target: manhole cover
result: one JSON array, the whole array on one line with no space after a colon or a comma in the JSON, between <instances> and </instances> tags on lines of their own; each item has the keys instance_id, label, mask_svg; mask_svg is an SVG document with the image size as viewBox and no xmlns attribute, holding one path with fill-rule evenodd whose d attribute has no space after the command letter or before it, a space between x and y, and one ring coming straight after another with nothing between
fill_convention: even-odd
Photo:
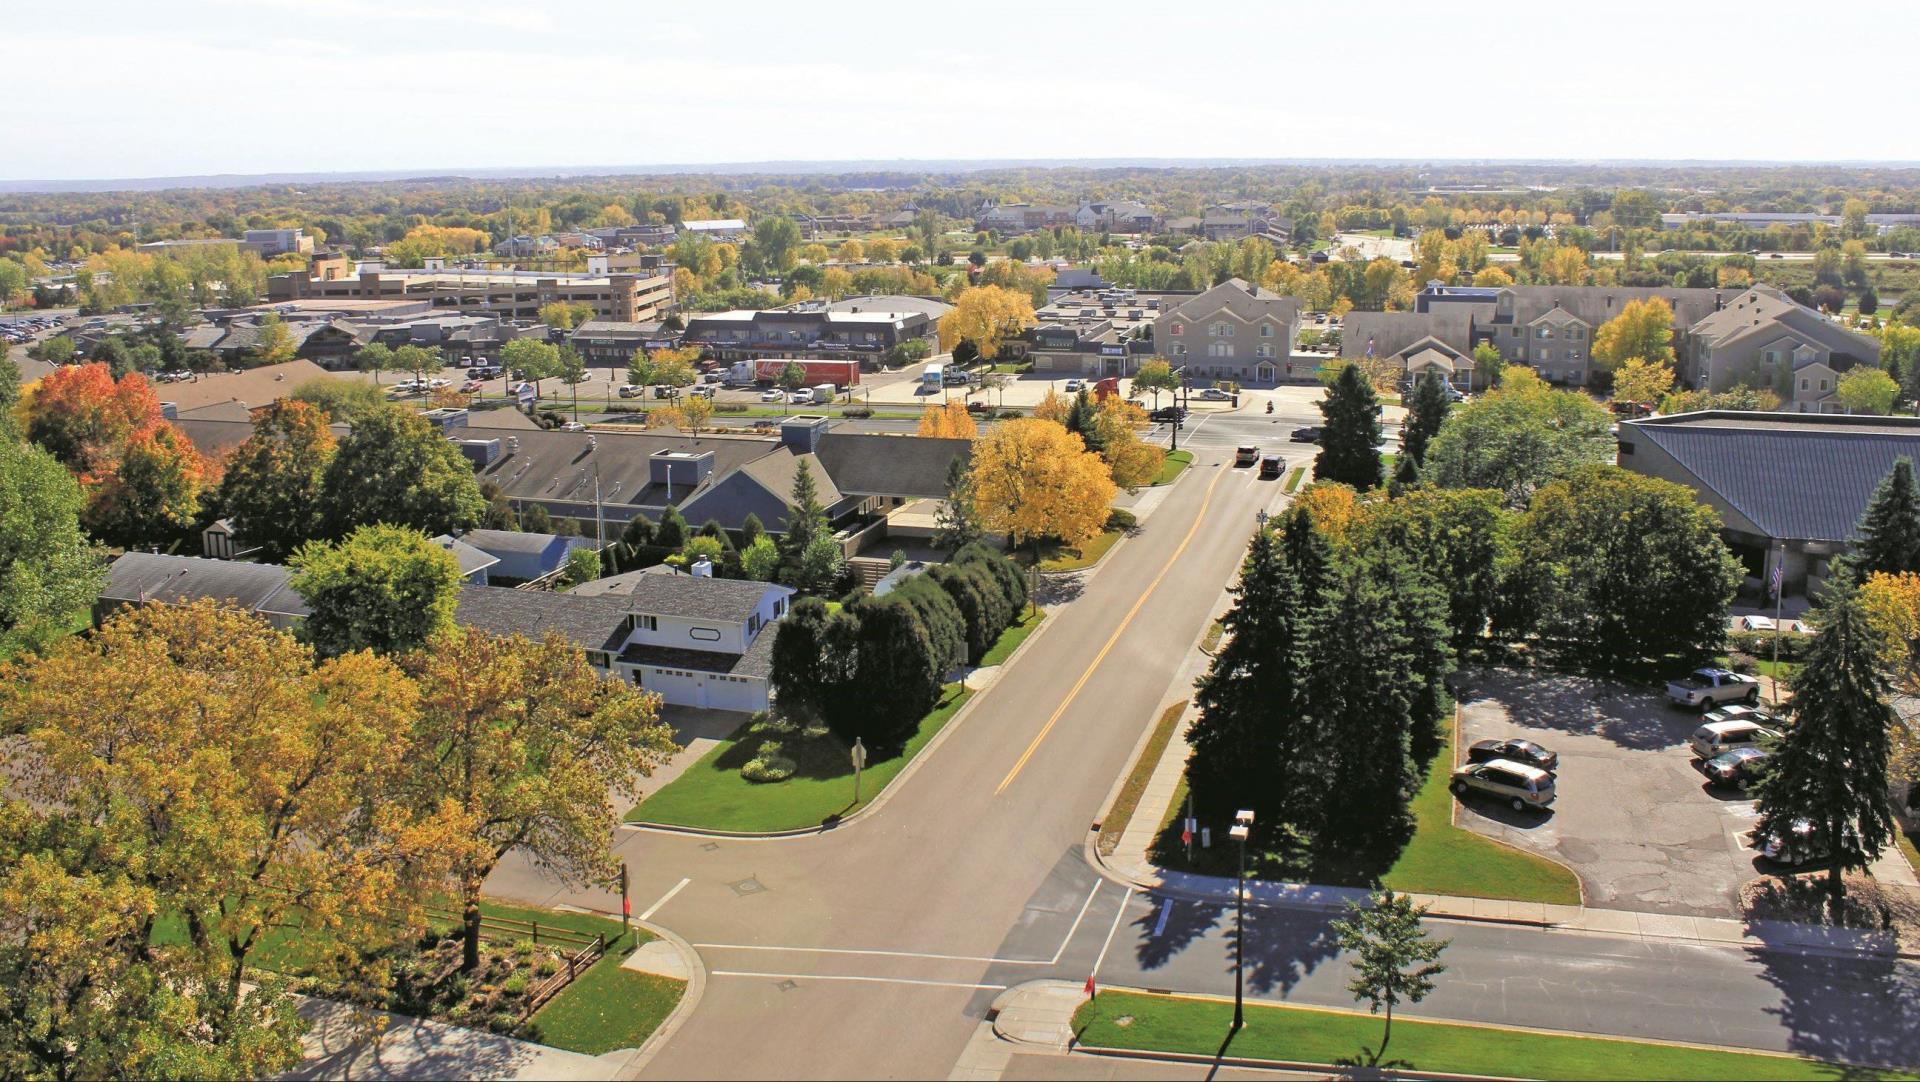
<instances>
[{"instance_id":1,"label":"manhole cover","mask_svg":"<svg viewBox=\"0 0 1920 1082\"><path fill-rule=\"evenodd\" d=\"M701 848L705 851L717 851L720 847L719 843L715 842L709 842L702 845Z\"/></svg>"},{"instance_id":2,"label":"manhole cover","mask_svg":"<svg viewBox=\"0 0 1920 1082\"><path fill-rule=\"evenodd\" d=\"M777 989L784 992L794 990L800 986L793 979L785 979L776 984Z\"/></svg>"},{"instance_id":3,"label":"manhole cover","mask_svg":"<svg viewBox=\"0 0 1920 1082\"><path fill-rule=\"evenodd\" d=\"M739 896L746 896L764 892L767 888L755 878L748 878L728 884L730 888Z\"/></svg>"}]
</instances>

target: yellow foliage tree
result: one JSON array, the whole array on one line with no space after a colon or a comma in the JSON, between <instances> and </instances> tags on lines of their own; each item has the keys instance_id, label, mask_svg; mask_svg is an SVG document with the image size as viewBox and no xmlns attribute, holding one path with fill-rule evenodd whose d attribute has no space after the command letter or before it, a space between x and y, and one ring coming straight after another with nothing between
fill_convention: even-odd
<instances>
[{"instance_id":1,"label":"yellow foliage tree","mask_svg":"<svg viewBox=\"0 0 1920 1082\"><path fill-rule=\"evenodd\" d=\"M1883 642L1882 661L1894 685L1905 698L1920 696L1920 576L1910 573L1874 573L1859 587L1859 598L1869 625L1879 632ZM1912 784L1920 781L1920 738L1906 725L1896 720L1891 726L1890 777Z\"/></svg>"},{"instance_id":2,"label":"yellow foliage tree","mask_svg":"<svg viewBox=\"0 0 1920 1082\"><path fill-rule=\"evenodd\" d=\"M1357 492L1351 486L1331 481L1315 481L1304 488L1294 501L1294 506L1302 510L1314 528L1336 546L1344 542L1349 529L1353 526L1360 513L1360 502Z\"/></svg>"},{"instance_id":3,"label":"yellow foliage tree","mask_svg":"<svg viewBox=\"0 0 1920 1082\"><path fill-rule=\"evenodd\" d=\"M1064 426L1073 408L1073 399L1063 396L1050 387L1039 404L1034 408L1034 416L1039 419L1050 421Z\"/></svg>"},{"instance_id":4,"label":"yellow foliage tree","mask_svg":"<svg viewBox=\"0 0 1920 1082\"><path fill-rule=\"evenodd\" d=\"M1613 396L1616 401L1643 404L1658 403L1673 387L1675 375L1673 368L1663 364L1652 364L1639 357L1632 357L1624 361L1614 373Z\"/></svg>"},{"instance_id":5,"label":"yellow foliage tree","mask_svg":"<svg viewBox=\"0 0 1920 1082\"><path fill-rule=\"evenodd\" d=\"M1606 371L1624 364L1629 358L1638 358L1649 364L1664 366L1671 365L1675 358L1672 342L1673 310L1665 299L1656 296L1627 302L1618 315L1599 327L1594 336L1592 355L1595 365Z\"/></svg>"},{"instance_id":6,"label":"yellow foliage tree","mask_svg":"<svg viewBox=\"0 0 1920 1082\"><path fill-rule=\"evenodd\" d=\"M1165 461L1167 450L1140 440L1138 432L1148 421L1143 409L1113 394L1104 400L1095 411L1093 425L1102 458L1106 461L1115 484L1130 491L1151 483L1158 475Z\"/></svg>"},{"instance_id":7,"label":"yellow foliage tree","mask_svg":"<svg viewBox=\"0 0 1920 1082\"><path fill-rule=\"evenodd\" d=\"M1115 490L1109 467L1099 456L1086 450L1082 438L1051 421L1029 418L1002 422L974 443L972 475L976 502L983 525L990 531L1005 533L1016 546L1052 537L1069 546L1078 546L1098 535L1105 525Z\"/></svg>"},{"instance_id":8,"label":"yellow foliage tree","mask_svg":"<svg viewBox=\"0 0 1920 1082\"><path fill-rule=\"evenodd\" d=\"M852 263L864 262L866 257L866 246L858 240L849 239L841 244L836 254L836 259L841 262Z\"/></svg>"},{"instance_id":9,"label":"yellow foliage tree","mask_svg":"<svg viewBox=\"0 0 1920 1082\"><path fill-rule=\"evenodd\" d=\"M927 405L918 423L917 435L922 437L974 439L977 435L977 425L961 400L949 399L942 405Z\"/></svg>"},{"instance_id":10,"label":"yellow foliage tree","mask_svg":"<svg viewBox=\"0 0 1920 1082\"><path fill-rule=\"evenodd\" d=\"M1004 342L1036 323L1031 297L1003 287L989 285L964 289L954 299L954 308L939 321L939 341L942 352L950 352L962 341L972 342L983 359L990 360L997 356Z\"/></svg>"}]
</instances>

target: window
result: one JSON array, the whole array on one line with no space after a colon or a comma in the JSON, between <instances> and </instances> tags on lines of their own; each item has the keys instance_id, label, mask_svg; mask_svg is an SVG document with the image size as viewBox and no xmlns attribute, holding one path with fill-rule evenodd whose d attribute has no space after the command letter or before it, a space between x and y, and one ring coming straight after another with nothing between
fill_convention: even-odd
<instances>
[{"instance_id":1,"label":"window","mask_svg":"<svg viewBox=\"0 0 1920 1082\"><path fill-rule=\"evenodd\" d=\"M1178 357L1183 357L1187 355L1187 350L1184 344L1177 343L1172 346L1172 355Z\"/></svg>"},{"instance_id":2,"label":"window","mask_svg":"<svg viewBox=\"0 0 1920 1082\"><path fill-rule=\"evenodd\" d=\"M1234 354L1233 347L1230 343L1217 342L1209 345L1208 350L1208 355L1214 357L1232 357Z\"/></svg>"},{"instance_id":3,"label":"window","mask_svg":"<svg viewBox=\"0 0 1920 1082\"><path fill-rule=\"evenodd\" d=\"M1209 326L1209 335L1216 337L1233 337L1235 332L1233 325L1225 322L1215 322Z\"/></svg>"},{"instance_id":4,"label":"window","mask_svg":"<svg viewBox=\"0 0 1920 1082\"><path fill-rule=\"evenodd\" d=\"M1263 343L1256 346L1256 356L1266 359L1271 359L1274 355L1272 345Z\"/></svg>"},{"instance_id":5,"label":"window","mask_svg":"<svg viewBox=\"0 0 1920 1082\"><path fill-rule=\"evenodd\" d=\"M1260 337L1267 338L1273 337L1273 327L1268 324L1262 324L1259 329Z\"/></svg>"},{"instance_id":6,"label":"window","mask_svg":"<svg viewBox=\"0 0 1920 1082\"><path fill-rule=\"evenodd\" d=\"M1177 322L1170 324L1170 333L1174 336L1178 337L1184 335L1184 324Z\"/></svg>"},{"instance_id":7,"label":"window","mask_svg":"<svg viewBox=\"0 0 1920 1082\"><path fill-rule=\"evenodd\" d=\"M1578 362L1581 358L1578 350L1569 348L1566 352L1566 360L1570 362Z\"/></svg>"},{"instance_id":8,"label":"window","mask_svg":"<svg viewBox=\"0 0 1920 1082\"><path fill-rule=\"evenodd\" d=\"M718 629L703 627L692 627L688 632L690 638L701 641L718 641L722 636Z\"/></svg>"},{"instance_id":9,"label":"window","mask_svg":"<svg viewBox=\"0 0 1920 1082\"><path fill-rule=\"evenodd\" d=\"M1829 381L1823 378L1819 382L1819 390L1823 392L1827 391L1829 386Z\"/></svg>"},{"instance_id":10,"label":"window","mask_svg":"<svg viewBox=\"0 0 1920 1082\"><path fill-rule=\"evenodd\" d=\"M1538 329L1537 338L1544 340L1550 340L1553 336L1553 332L1551 327L1542 326Z\"/></svg>"},{"instance_id":11,"label":"window","mask_svg":"<svg viewBox=\"0 0 1920 1082\"><path fill-rule=\"evenodd\" d=\"M1804 392L1809 389L1809 380L1803 377L1800 381L1800 390Z\"/></svg>"},{"instance_id":12,"label":"window","mask_svg":"<svg viewBox=\"0 0 1920 1082\"><path fill-rule=\"evenodd\" d=\"M624 622L623 631L629 634L637 630L658 631L657 615L634 613L627 616Z\"/></svg>"}]
</instances>

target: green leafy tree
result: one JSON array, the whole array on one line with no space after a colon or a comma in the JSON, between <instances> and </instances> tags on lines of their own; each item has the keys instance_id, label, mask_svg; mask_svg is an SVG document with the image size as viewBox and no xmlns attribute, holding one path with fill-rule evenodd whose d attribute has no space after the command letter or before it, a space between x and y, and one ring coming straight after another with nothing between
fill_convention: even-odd
<instances>
[{"instance_id":1,"label":"green leafy tree","mask_svg":"<svg viewBox=\"0 0 1920 1082\"><path fill-rule=\"evenodd\" d=\"M1611 462L1617 452L1608 410L1581 393L1553 390L1528 369L1514 369L1505 375L1500 386L1451 411L1427 449L1421 477L1426 483L1449 488L1491 488L1502 492L1509 507L1524 507L1537 488L1565 478L1586 465Z\"/></svg>"},{"instance_id":2,"label":"green leafy tree","mask_svg":"<svg viewBox=\"0 0 1920 1082\"><path fill-rule=\"evenodd\" d=\"M828 534L822 533L814 536L800 552L797 564L792 569L790 579L792 585L804 592L822 594L832 591L838 586L846 571L846 562L841 543Z\"/></svg>"},{"instance_id":3,"label":"green leafy tree","mask_svg":"<svg viewBox=\"0 0 1920 1082\"><path fill-rule=\"evenodd\" d=\"M741 544L743 548L751 546L765 534L765 528L757 514L749 512L742 521L741 532Z\"/></svg>"},{"instance_id":4,"label":"green leafy tree","mask_svg":"<svg viewBox=\"0 0 1920 1082\"><path fill-rule=\"evenodd\" d=\"M791 219L781 215L771 215L759 219L754 224L752 232L753 245L770 268L776 271L785 271L793 266L802 238L798 227Z\"/></svg>"},{"instance_id":5,"label":"green leafy tree","mask_svg":"<svg viewBox=\"0 0 1920 1082\"><path fill-rule=\"evenodd\" d=\"M1483 341L1475 346L1472 352L1476 372L1480 378L1482 386L1489 389L1499 385L1507 367L1506 361L1498 348L1490 342Z\"/></svg>"},{"instance_id":6,"label":"green leafy tree","mask_svg":"<svg viewBox=\"0 0 1920 1082\"><path fill-rule=\"evenodd\" d=\"M1348 986L1357 1001L1368 1002L1371 1014L1384 1012L1383 1040L1371 1058L1376 1065L1390 1043L1393 1008L1401 1002L1417 1004L1433 991L1435 979L1447 970L1437 960L1451 940L1431 940L1421 923L1427 907L1414 905L1410 896L1377 890L1366 903L1348 903L1348 917L1331 924L1341 948L1353 954L1354 975Z\"/></svg>"},{"instance_id":7,"label":"green leafy tree","mask_svg":"<svg viewBox=\"0 0 1920 1082\"><path fill-rule=\"evenodd\" d=\"M1721 519L1683 486L1610 466L1588 466L1538 491L1514 530L1513 559L1504 590L1502 619L1508 634L1537 631L1546 644L1578 662L1615 672L1650 662L1692 661L1719 647L1725 636L1728 606L1744 573L1720 537Z\"/></svg>"},{"instance_id":8,"label":"green leafy tree","mask_svg":"<svg viewBox=\"0 0 1920 1082\"><path fill-rule=\"evenodd\" d=\"M1894 825L1888 792L1889 728L1895 722L1887 702L1888 684L1881 663L1885 644L1861 607L1851 578L1843 574L1833 583L1817 617L1819 628L1801 669L1793 676L1792 720L1770 762L1757 805L1757 829L1760 837L1794 838L1801 822L1811 827L1810 844L1824 848L1829 864L1827 880L1831 910L1838 918L1844 897L1844 873L1870 864L1893 839Z\"/></svg>"},{"instance_id":9,"label":"green leafy tree","mask_svg":"<svg viewBox=\"0 0 1920 1082\"><path fill-rule=\"evenodd\" d=\"M322 656L336 656L364 649L383 655L399 654L422 645L431 637L452 627L461 577L457 562L450 552L417 531L400 526L372 525L361 527L337 543L312 542L294 553L290 562L295 571L291 584L312 610L304 625L304 635Z\"/></svg>"},{"instance_id":10,"label":"green leafy tree","mask_svg":"<svg viewBox=\"0 0 1920 1082\"><path fill-rule=\"evenodd\" d=\"M426 378L429 372L437 371L442 365L442 358L436 351L419 346L404 345L393 351L392 361L397 370L411 373L417 380Z\"/></svg>"},{"instance_id":11,"label":"green leafy tree","mask_svg":"<svg viewBox=\"0 0 1920 1082\"><path fill-rule=\"evenodd\" d=\"M683 547L690 532L687 522L677 507L668 506L654 532L653 543L659 547L677 549Z\"/></svg>"},{"instance_id":12,"label":"green leafy tree","mask_svg":"<svg viewBox=\"0 0 1920 1082\"><path fill-rule=\"evenodd\" d=\"M362 382L325 377L316 377L296 385L289 398L315 407L324 413L328 421L351 425L367 414L387 407L388 403L377 387Z\"/></svg>"},{"instance_id":13,"label":"green leafy tree","mask_svg":"<svg viewBox=\"0 0 1920 1082\"><path fill-rule=\"evenodd\" d=\"M22 382L19 367L9 355L0 352L0 436L4 436L12 422L11 412L20 400Z\"/></svg>"},{"instance_id":14,"label":"green leafy tree","mask_svg":"<svg viewBox=\"0 0 1920 1082\"><path fill-rule=\"evenodd\" d=\"M796 600L785 617L777 622L770 664L770 678L778 709L787 716L807 720L823 720L832 704L837 702L848 678L846 653L838 638L845 627L836 626L835 614L831 614L822 600L804 596Z\"/></svg>"},{"instance_id":15,"label":"green leafy tree","mask_svg":"<svg viewBox=\"0 0 1920 1082\"><path fill-rule=\"evenodd\" d=\"M1135 391L1149 391L1153 396L1154 406L1158 409L1160 392L1174 392L1179 386L1179 379L1174 373L1169 362L1156 357L1141 364L1132 380L1132 386Z\"/></svg>"},{"instance_id":16,"label":"green leafy tree","mask_svg":"<svg viewBox=\"0 0 1920 1082\"><path fill-rule=\"evenodd\" d=\"M1451 407L1451 400L1447 393L1445 382L1437 368L1430 368L1416 381L1408 416L1403 429L1401 458L1410 461L1415 469L1423 464L1428 445L1440 429Z\"/></svg>"},{"instance_id":17,"label":"green leafy tree","mask_svg":"<svg viewBox=\"0 0 1920 1082\"><path fill-rule=\"evenodd\" d=\"M432 423L411 412L389 407L359 418L328 465L321 484L321 517L325 537L342 538L358 526L379 523L409 527L432 536L471 528L485 510L470 463Z\"/></svg>"},{"instance_id":18,"label":"green leafy tree","mask_svg":"<svg viewBox=\"0 0 1920 1082\"><path fill-rule=\"evenodd\" d=\"M1897 459L1878 485L1858 527L1859 536L1845 560L1862 580L1875 573L1920 573L1920 490L1916 486L1912 461L1903 455Z\"/></svg>"},{"instance_id":19,"label":"green leafy tree","mask_svg":"<svg viewBox=\"0 0 1920 1082\"><path fill-rule=\"evenodd\" d=\"M777 385L782 389L790 393L798 390L805 385L806 378L805 369L796 362L790 362L782 367L776 380Z\"/></svg>"},{"instance_id":20,"label":"green leafy tree","mask_svg":"<svg viewBox=\"0 0 1920 1082\"><path fill-rule=\"evenodd\" d=\"M321 532L322 481L338 446L322 411L297 399L278 400L254 421L253 432L227 459L218 502L244 544L259 547L262 559L278 563Z\"/></svg>"},{"instance_id":21,"label":"green leafy tree","mask_svg":"<svg viewBox=\"0 0 1920 1082\"><path fill-rule=\"evenodd\" d=\"M534 384L535 397L539 397L540 383L546 378L557 376L561 373L561 363L558 349L551 344L531 338L517 338L506 343L501 351L502 364L511 372L521 372L524 378Z\"/></svg>"},{"instance_id":22,"label":"green leafy tree","mask_svg":"<svg viewBox=\"0 0 1920 1082\"><path fill-rule=\"evenodd\" d=\"M576 548L569 552L564 570L564 577L568 585L577 585L599 578L602 572L601 555L589 548Z\"/></svg>"},{"instance_id":23,"label":"green leafy tree","mask_svg":"<svg viewBox=\"0 0 1920 1082\"><path fill-rule=\"evenodd\" d=\"M1373 388L1355 365L1346 365L1319 405L1325 421L1322 448L1315 460L1315 478L1345 483L1364 493L1383 482L1380 446L1383 436L1379 416L1379 403Z\"/></svg>"},{"instance_id":24,"label":"green leafy tree","mask_svg":"<svg viewBox=\"0 0 1920 1082\"><path fill-rule=\"evenodd\" d=\"M746 577L757 581L771 582L778 576L780 557L778 548L770 537L763 535L757 537L741 551L742 570Z\"/></svg>"},{"instance_id":25,"label":"green leafy tree","mask_svg":"<svg viewBox=\"0 0 1920 1082\"><path fill-rule=\"evenodd\" d=\"M1884 415L1891 413L1900 393L1899 384L1886 372L1881 369L1862 365L1850 369L1838 379L1835 389L1837 399L1849 413Z\"/></svg>"},{"instance_id":26,"label":"green leafy tree","mask_svg":"<svg viewBox=\"0 0 1920 1082\"><path fill-rule=\"evenodd\" d=\"M35 644L45 636L58 633L65 621L88 606L96 598L103 575L100 558L80 532L79 517L86 500L70 472L45 451L0 433L0 657L12 652L10 647Z\"/></svg>"},{"instance_id":27,"label":"green leafy tree","mask_svg":"<svg viewBox=\"0 0 1920 1082\"><path fill-rule=\"evenodd\" d=\"M1463 655L1479 643L1499 602L1503 571L1511 556L1511 534L1516 516L1502 507L1501 494L1491 490L1423 488L1386 501L1369 504L1350 531L1348 542L1357 548L1387 548L1403 553L1448 592L1448 622L1455 651Z\"/></svg>"},{"instance_id":28,"label":"green leafy tree","mask_svg":"<svg viewBox=\"0 0 1920 1082\"><path fill-rule=\"evenodd\" d=\"M388 346L379 342L372 342L355 351L352 358L355 365L360 371L373 373L377 387L381 372L398 371L400 367L393 350Z\"/></svg>"}]
</instances>

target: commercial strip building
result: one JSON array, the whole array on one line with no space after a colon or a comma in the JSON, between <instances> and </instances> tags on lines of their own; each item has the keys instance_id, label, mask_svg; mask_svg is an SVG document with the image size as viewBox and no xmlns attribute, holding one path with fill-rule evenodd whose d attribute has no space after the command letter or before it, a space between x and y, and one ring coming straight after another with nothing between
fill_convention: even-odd
<instances>
[{"instance_id":1,"label":"commercial strip building","mask_svg":"<svg viewBox=\"0 0 1920 1082\"><path fill-rule=\"evenodd\" d=\"M1619 427L1618 463L1625 469L1685 485L1723 517L1725 539L1748 571L1747 595L1760 596L1779 566L1787 595L1802 594L1826 580L1833 559L1845 553L1857 535L1858 523L1877 486L1900 456L1920 462L1920 418L1907 418L1723 411L1705 411L1624 421Z\"/></svg>"},{"instance_id":2,"label":"commercial strip building","mask_svg":"<svg viewBox=\"0 0 1920 1082\"><path fill-rule=\"evenodd\" d=\"M435 308L507 319L537 319L540 307L557 301L590 305L596 318L624 322L645 322L661 319L670 311L673 301L670 278L662 274L572 274L437 266L424 269L363 268L356 274L330 278L318 277L312 269L269 278L270 301L330 300L376 298L426 298Z\"/></svg>"},{"instance_id":3,"label":"commercial strip building","mask_svg":"<svg viewBox=\"0 0 1920 1082\"><path fill-rule=\"evenodd\" d=\"M877 367L880 358L896 345L916 339L934 343L939 320L952 307L934 298L891 296L847 298L837 302L806 302L772 310L736 310L688 316L682 339L686 344L702 346L715 359L722 361L771 359L785 357L861 361L865 368Z\"/></svg>"}]
</instances>

